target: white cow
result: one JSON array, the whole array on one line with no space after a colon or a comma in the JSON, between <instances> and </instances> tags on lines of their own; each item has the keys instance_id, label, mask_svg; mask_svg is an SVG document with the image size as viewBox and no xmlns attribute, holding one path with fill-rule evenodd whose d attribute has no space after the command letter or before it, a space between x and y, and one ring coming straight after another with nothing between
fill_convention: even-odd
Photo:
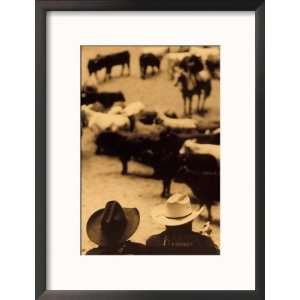
<instances>
[{"instance_id":1,"label":"white cow","mask_svg":"<svg viewBox=\"0 0 300 300\"><path fill-rule=\"evenodd\" d=\"M95 133L99 133L105 131L110 131L115 132L122 129L127 130L130 128L130 122L127 116L121 115L116 114L116 115L98 112L96 112L92 110L88 107L84 105L83 104L81 108L85 115L87 120L87 127L88 127L94 131Z\"/></svg>"},{"instance_id":2,"label":"white cow","mask_svg":"<svg viewBox=\"0 0 300 300\"><path fill-rule=\"evenodd\" d=\"M197 143L196 139L190 139L185 141L181 149L180 149L179 153L184 155L185 154L205 155L209 155L213 156L220 164L220 145L208 144L203 144Z\"/></svg>"},{"instance_id":3,"label":"white cow","mask_svg":"<svg viewBox=\"0 0 300 300\"><path fill-rule=\"evenodd\" d=\"M118 114L121 115L123 114L124 108L123 108L120 106L112 106L107 113L109 114L116 115Z\"/></svg>"},{"instance_id":4,"label":"white cow","mask_svg":"<svg viewBox=\"0 0 300 300\"><path fill-rule=\"evenodd\" d=\"M192 55L195 55L202 58L202 61L205 62L206 60L210 60L215 62L220 60L220 51L219 47L191 47L189 52L191 56Z\"/></svg>"},{"instance_id":5,"label":"white cow","mask_svg":"<svg viewBox=\"0 0 300 300\"><path fill-rule=\"evenodd\" d=\"M194 120L195 119L183 118L170 118L168 117L164 114L160 112L158 115L157 119L159 123L165 127L173 129L196 129L198 126L198 121Z\"/></svg>"},{"instance_id":6,"label":"white cow","mask_svg":"<svg viewBox=\"0 0 300 300\"><path fill-rule=\"evenodd\" d=\"M137 115L143 111L145 107L145 106L142 102L136 101L138 102L133 102L129 104L124 108L123 113L125 116L129 117Z\"/></svg>"},{"instance_id":7,"label":"white cow","mask_svg":"<svg viewBox=\"0 0 300 300\"><path fill-rule=\"evenodd\" d=\"M138 102L133 102L129 104L125 107L118 106L114 106L106 113L114 115L117 114L129 117L135 116L139 114L144 110L145 106L142 102L136 101Z\"/></svg>"}]
</instances>

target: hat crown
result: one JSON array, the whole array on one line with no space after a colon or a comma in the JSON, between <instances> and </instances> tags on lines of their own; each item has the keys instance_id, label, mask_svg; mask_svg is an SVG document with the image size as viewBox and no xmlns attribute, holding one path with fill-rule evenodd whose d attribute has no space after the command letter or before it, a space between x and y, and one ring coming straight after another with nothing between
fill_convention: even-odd
<instances>
[{"instance_id":1,"label":"hat crown","mask_svg":"<svg viewBox=\"0 0 300 300\"><path fill-rule=\"evenodd\" d=\"M179 218L184 217L192 213L192 208L191 204L190 199L188 196L181 194L178 193L173 195L167 200L166 207L166 217L171 218Z\"/></svg>"},{"instance_id":2,"label":"hat crown","mask_svg":"<svg viewBox=\"0 0 300 300\"><path fill-rule=\"evenodd\" d=\"M122 234L126 227L127 221L125 214L122 207L121 206L117 201L108 201L103 212L103 216L101 222L102 232L112 237L116 237L121 234Z\"/></svg>"}]
</instances>

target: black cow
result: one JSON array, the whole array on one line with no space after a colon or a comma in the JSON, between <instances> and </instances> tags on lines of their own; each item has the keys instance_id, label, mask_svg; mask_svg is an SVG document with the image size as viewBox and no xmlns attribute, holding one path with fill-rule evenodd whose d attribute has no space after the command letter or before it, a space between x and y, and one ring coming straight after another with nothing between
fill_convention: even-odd
<instances>
[{"instance_id":1,"label":"black cow","mask_svg":"<svg viewBox=\"0 0 300 300\"><path fill-rule=\"evenodd\" d=\"M87 68L88 66L89 75L92 75L94 73L97 77L97 72L103 69L104 68L106 68L106 61L105 56L99 55L99 54L93 59L89 59Z\"/></svg>"},{"instance_id":2,"label":"black cow","mask_svg":"<svg viewBox=\"0 0 300 300\"><path fill-rule=\"evenodd\" d=\"M196 138L198 142L205 143L219 144L220 138L220 134L209 134L209 135L200 133L196 130L188 132L181 132L177 130L168 130L161 133L159 158L156 160L157 164L154 168L155 176L163 179L163 190L161 194L162 197L166 198L170 196L171 184L173 179L176 178L178 171L188 163L188 166L196 167L200 164L203 170L207 171L213 170L214 173L218 165L215 165L215 158L213 163L209 162L208 165L204 165L203 162L187 160L187 158L179 154L179 150L187 139Z\"/></svg>"},{"instance_id":3,"label":"black cow","mask_svg":"<svg viewBox=\"0 0 300 300\"><path fill-rule=\"evenodd\" d=\"M110 79L111 77L111 71L114 66L121 65L122 67L121 76L122 74L123 76L125 64L127 66L128 72L128 76L130 73L130 55L128 51L125 51L117 53L103 56L99 55L95 56L97 57L89 60L88 65L89 74L92 75L94 72L97 77L97 72L105 68L106 72L105 73L104 82L107 78Z\"/></svg>"},{"instance_id":4,"label":"black cow","mask_svg":"<svg viewBox=\"0 0 300 300\"><path fill-rule=\"evenodd\" d=\"M154 168L154 177L163 180L163 190L161 194L162 197L168 197L170 194L170 187L172 179L176 173L178 168L180 165L178 153L182 145L182 140L177 139L175 135L170 134L166 131L163 131L156 135L144 135L134 132L123 132L113 133L109 132L100 134L97 140L98 148L97 153L103 153L119 157L122 164L122 169L121 174L128 174L128 162L133 159Z\"/></svg>"},{"instance_id":5,"label":"black cow","mask_svg":"<svg viewBox=\"0 0 300 300\"><path fill-rule=\"evenodd\" d=\"M97 102L100 102L106 109L111 107L115 102L125 102L125 98L123 93L119 91L117 92L97 92L97 90L93 90L89 88L84 88L81 93L81 105L85 104L86 105L93 104Z\"/></svg>"},{"instance_id":6,"label":"black cow","mask_svg":"<svg viewBox=\"0 0 300 300\"><path fill-rule=\"evenodd\" d=\"M177 131L169 130L158 131L156 134L142 134L135 132L122 132L114 133L108 132L100 134L97 141L98 148L97 153L103 153L119 157L122 164L122 169L121 174L126 175L128 172L128 162L132 159L147 165L153 167L154 171L153 176L158 179L161 179L163 184L163 189L161 196L166 198L170 196L171 183L180 167L184 165L184 159L179 155L179 151L186 139L196 138L200 141L205 142L211 142L215 139L215 135L205 135L198 132L185 133L178 133Z\"/></svg>"},{"instance_id":7,"label":"black cow","mask_svg":"<svg viewBox=\"0 0 300 300\"><path fill-rule=\"evenodd\" d=\"M155 111L154 110L152 111L148 110L150 111L145 111L141 112L139 117L139 121L146 125L151 125L155 123L156 121L156 119L158 115L159 114Z\"/></svg>"},{"instance_id":8,"label":"black cow","mask_svg":"<svg viewBox=\"0 0 300 300\"><path fill-rule=\"evenodd\" d=\"M182 165L179 169L175 177L175 182L185 183L191 190L196 199L195 200L206 206L208 211L208 218L211 222L212 218L211 211L211 206L219 202L220 200L220 175L219 164L213 156L209 155L195 155L188 158L182 158Z\"/></svg>"},{"instance_id":9,"label":"black cow","mask_svg":"<svg viewBox=\"0 0 300 300\"><path fill-rule=\"evenodd\" d=\"M213 78L217 78L219 79L220 66L220 62L219 60L215 61L217 60L208 60L207 58L206 63L207 69L208 69Z\"/></svg>"},{"instance_id":10,"label":"black cow","mask_svg":"<svg viewBox=\"0 0 300 300\"><path fill-rule=\"evenodd\" d=\"M152 75L154 75L155 71L155 67L157 74L160 70L160 58L151 53L146 53L148 54L141 54L139 61L140 63L140 68L141 78L144 79L145 79L147 72L148 65L152 67Z\"/></svg>"}]
</instances>

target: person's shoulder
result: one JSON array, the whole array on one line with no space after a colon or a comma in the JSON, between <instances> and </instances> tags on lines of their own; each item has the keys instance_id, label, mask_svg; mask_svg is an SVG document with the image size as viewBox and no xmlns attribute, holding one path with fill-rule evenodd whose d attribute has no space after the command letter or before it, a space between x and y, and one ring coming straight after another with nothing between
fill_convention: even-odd
<instances>
[{"instance_id":1,"label":"person's shoulder","mask_svg":"<svg viewBox=\"0 0 300 300\"><path fill-rule=\"evenodd\" d=\"M148 238L146 242L146 246L149 247L161 246L162 241L164 236L165 231L164 231L158 234L154 235L153 235Z\"/></svg>"},{"instance_id":2,"label":"person's shoulder","mask_svg":"<svg viewBox=\"0 0 300 300\"><path fill-rule=\"evenodd\" d=\"M145 250L145 246L144 244L130 241L126 241L124 249L124 254L144 254Z\"/></svg>"},{"instance_id":3,"label":"person's shoulder","mask_svg":"<svg viewBox=\"0 0 300 300\"><path fill-rule=\"evenodd\" d=\"M144 248L145 246L145 245L141 243L133 242L129 240L129 241L126 242L126 246L130 247L139 248Z\"/></svg>"},{"instance_id":4,"label":"person's shoulder","mask_svg":"<svg viewBox=\"0 0 300 300\"><path fill-rule=\"evenodd\" d=\"M191 233L194 241L204 252L207 252L207 254L219 254L220 252L218 247L213 241L211 237L195 232L193 232Z\"/></svg>"},{"instance_id":5,"label":"person's shoulder","mask_svg":"<svg viewBox=\"0 0 300 300\"><path fill-rule=\"evenodd\" d=\"M103 249L102 249L99 247L91 249L85 253L87 254L85 255L98 255L103 254Z\"/></svg>"}]
</instances>

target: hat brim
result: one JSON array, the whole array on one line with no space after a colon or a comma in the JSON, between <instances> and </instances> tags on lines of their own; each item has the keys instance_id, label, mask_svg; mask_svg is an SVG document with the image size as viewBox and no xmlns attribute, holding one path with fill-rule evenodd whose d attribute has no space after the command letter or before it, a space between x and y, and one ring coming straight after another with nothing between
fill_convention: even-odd
<instances>
[{"instance_id":1,"label":"hat brim","mask_svg":"<svg viewBox=\"0 0 300 300\"><path fill-rule=\"evenodd\" d=\"M192 221L193 220L200 215L200 214L204 208L204 206L200 206L199 204L191 204L192 208L192 213L187 216L179 218L170 218L165 216L165 211L166 207L165 204L160 204L153 209L151 215L154 220L158 223L168 226L177 226L185 224Z\"/></svg>"},{"instance_id":2,"label":"hat brim","mask_svg":"<svg viewBox=\"0 0 300 300\"><path fill-rule=\"evenodd\" d=\"M103 215L104 209L100 209L91 215L87 223L87 235L91 241L98 245L105 245L110 238L104 235L101 229L101 223ZM127 223L123 233L116 242L122 243L129 239L136 231L140 221L140 216L138 210L135 208L123 208L127 221Z\"/></svg>"}]
</instances>

